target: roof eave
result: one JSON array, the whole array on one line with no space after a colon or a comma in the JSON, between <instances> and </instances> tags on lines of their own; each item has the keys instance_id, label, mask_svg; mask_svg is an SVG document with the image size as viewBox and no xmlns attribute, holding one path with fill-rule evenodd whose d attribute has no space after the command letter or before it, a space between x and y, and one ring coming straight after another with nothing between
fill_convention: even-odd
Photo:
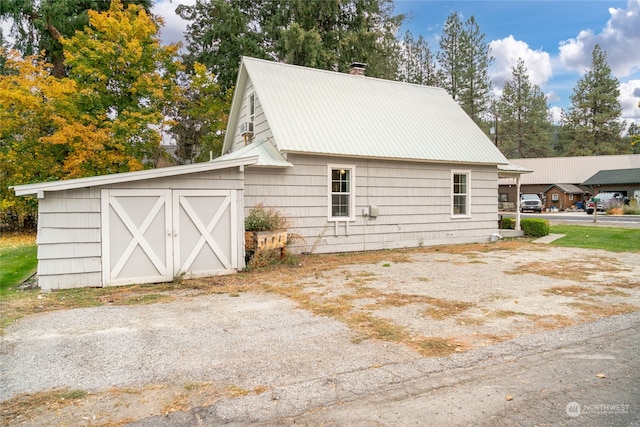
<instances>
[{"instance_id":1,"label":"roof eave","mask_svg":"<svg viewBox=\"0 0 640 427\"><path fill-rule=\"evenodd\" d=\"M372 160L404 161L412 162L431 163L435 163L452 164L450 163L473 165L507 165L507 163L490 162L468 161L452 159L426 159L403 157L385 157L338 153L320 152L301 151L291 150L280 150L281 153L299 155L322 156L329 157L352 158Z\"/></svg>"},{"instance_id":2,"label":"roof eave","mask_svg":"<svg viewBox=\"0 0 640 427\"><path fill-rule=\"evenodd\" d=\"M237 159L221 162L208 162L139 171L82 178L12 186L10 188L14 190L16 196L36 195L42 192L49 192L69 190L81 188L100 186L151 179L194 173L237 167L242 167L254 164L258 161L257 155L256 157Z\"/></svg>"}]
</instances>

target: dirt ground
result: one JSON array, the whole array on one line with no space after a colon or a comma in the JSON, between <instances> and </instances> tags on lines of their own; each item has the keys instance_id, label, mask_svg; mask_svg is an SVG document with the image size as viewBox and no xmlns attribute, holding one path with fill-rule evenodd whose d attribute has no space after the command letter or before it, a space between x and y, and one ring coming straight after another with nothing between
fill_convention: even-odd
<instances>
[{"instance_id":1,"label":"dirt ground","mask_svg":"<svg viewBox=\"0 0 640 427\"><path fill-rule=\"evenodd\" d=\"M0 353L3 389L0 416L4 425L120 425L149 416L184 410L250 394L272 393L285 385L325 377L338 373L430 357L443 357L530 334L640 310L640 253L614 253L597 250L570 249L531 243L502 241L497 243L443 247L342 256L315 256L300 259L300 264L233 276L187 281L174 289L163 290L163 302L141 306L102 307L45 313L20 320L6 330ZM112 374L93 353L108 350L120 376L104 378ZM221 293L210 290L227 288L236 290ZM43 337L57 340L54 345ZM37 351L37 357L24 356Z\"/></svg>"}]
</instances>

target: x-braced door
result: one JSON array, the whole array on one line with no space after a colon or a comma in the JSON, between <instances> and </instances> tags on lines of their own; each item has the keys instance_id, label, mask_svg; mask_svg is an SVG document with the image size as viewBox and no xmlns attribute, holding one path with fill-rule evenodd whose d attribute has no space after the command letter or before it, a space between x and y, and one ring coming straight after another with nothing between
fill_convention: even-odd
<instances>
[{"instance_id":1,"label":"x-braced door","mask_svg":"<svg viewBox=\"0 0 640 427\"><path fill-rule=\"evenodd\" d=\"M173 237L171 210L168 206L171 201L171 190L155 189L144 189L114 190L104 189L102 193L102 237L103 285L117 285L137 283L148 283L168 281L173 279L172 241Z\"/></svg>"},{"instance_id":2,"label":"x-braced door","mask_svg":"<svg viewBox=\"0 0 640 427\"><path fill-rule=\"evenodd\" d=\"M170 281L180 274L188 277L230 273L238 269L238 213L236 192L231 190L191 190L135 189L121 190L103 189L102 194L102 228L103 286Z\"/></svg>"}]
</instances>

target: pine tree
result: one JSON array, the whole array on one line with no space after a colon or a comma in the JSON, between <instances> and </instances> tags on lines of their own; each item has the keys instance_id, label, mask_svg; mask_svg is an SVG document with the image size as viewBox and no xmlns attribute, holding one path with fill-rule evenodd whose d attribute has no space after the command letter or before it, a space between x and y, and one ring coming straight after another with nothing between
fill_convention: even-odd
<instances>
[{"instance_id":1,"label":"pine tree","mask_svg":"<svg viewBox=\"0 0 640 427\"><path fill-rule=\"evenodd\" d=\"M464 24L460 21L458 14L454 12L447 18L440 42L440 51L437 56L441 69L441 79L443 86L449 93L461 106L474 121L480 124L481 118L488 109L489 95L492 85L488 71L489 66L493 60L490 50L485 38L473 16L468 19Z\"/></svg>"},{"instance_id":2,"label":"pine tree","mask_svg":"<svg viewBox=\"0 0 640 427\"><path fill-rule=\"evenodd\" d=\"M592 53L592 62L591 67L577 83L571 96L572 103L567 112L563 116L563 127L565 138L563 142L564 154L570 156L623 154L631 152L629 145L625 145L621 136L624 125L620 120L622 112L621 106L618 100L620 93L618 80L611 75L611 70L606 61L606 53L596 44Z\"/></svg>"},{"instance_id":3,"label":"pine tree","mask_svg":"<svg viewBox=\"0 0 640 427\"><path fill-rule=\"evenodd\" d=\"M544 157L551 155L551 125L548 119L548 105L545 96L540 87L531 83L523 60L518 58L517 65L512 68L512 78L505 83L502 95L497 105L498 114L501 120L500 124L502 136L499 140L499 147L506 157L511 158Z\"/></svg>"},{"instance_id":4,"label":"pine tree","mask_svg":"<svg viewBox=\"0 0 640 427\"><path fill-rule=\"evenodd\" d=\"M421 34L416 41L410 31L407 31L403 39L400 63L400 68L398 74L399 80L410 83L415 84L433 86L437 86L438 82L434 56L428 43Z\"/></svg>"}]
</instances>

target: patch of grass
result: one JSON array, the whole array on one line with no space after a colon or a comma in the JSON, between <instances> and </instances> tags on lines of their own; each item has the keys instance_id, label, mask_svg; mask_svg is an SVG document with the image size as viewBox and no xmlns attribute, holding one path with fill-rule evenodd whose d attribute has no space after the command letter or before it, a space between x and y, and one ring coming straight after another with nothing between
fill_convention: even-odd
<instances>
[{"instance_id":1,"label":"patch of grass","mask_svg":"<svg viewBox=\"0 0 640 427\"><path fill-rule=\"evenodd\" d=\"M26 393L15 396L11 399L0 402L0 419L3 425L8 425L19 416L28 420L33 412L43 407L47 407L49 411L54 411L74 403L85 398L89 394L83 390L64 388L66 389L55 389L34 393Z\"/></svg>"},{"instance_id":2,"label":"patch of grass","mask_svg":"<svg viewBox=\"0 0 640 427\"><path fill-rule=\"evenodd\" d=\"M535 274L556 279L563 279L578 282L583 282L589 278L593 273L604 271L612 272L625 270L625 268L620 266L618 261L613 258L594 257L589 259L584 259L580 261L566 260L558 260L552 263L536 261L527 263L518 263L514 269L504 271L505 274L517 275L524 274Z\"/></svg>"},{"instance_id":3,"label":"patch of grass","mask_svg":"<svg viewBox=\"0 0 640 427\"><path fill-rule=\"evenodd\" d=\"M569 297L584 296L590 297L611 295L622 296L629 296L629 294L623 292L615 289L605 288L607 289L596 289L589 287L574 285L567 285L563 286L556 286L542 290L543 294L548 295L557 295Z\"/></svg>"},{"instance_id":4,"label":"patch of grass","mask_svg":"<svg viewBox=\"0 0 640 427\"><path fill-rule=\"evenodd\" d=\"M489 313L489 314L494 317L501 318L506 318L518 316L530 316L529 314L522 312L518 312L510 310L498 310L494 311Z\"/></svg>"},{"instance_id":5,"label":"patch of grass","mask_svg":"<svg viewBox=\"0 0 640 427\"><path fill-rule=\"evenodd\" d=\"M429 303L432 306L427 308L422 313L436 320L442 320L449 317L457 315L475 306L473 303L462 301L439 299L433 297Z\"/></svg>"},{"instance_id":6,"label":"patch of grass","mask_svg":"<svg viewBox=\"0 0 640 427\"><path fill-rule=\"evenodd\" d=\"M640 310L640 307L624 303L614 304L592 303L578 302L574 302L567 305L580 309L584 318L591 320L592 319L630 313Z\"/></svg>"},{"instance_id":7,"label":"patch of grass","mask_svg":"<svg viewBox=\"0 0 640 427\"><path fill-rule=\"evenodd\" d=\"M586 226L580 225L555 225L550 227L550 232L556 234L565 234L565 236L552 242L551 245L566 247L573 247L595 249L600 249L615 252L640 252L640 229L612 227Z\"/></svg>"},{"instance_id":8,"label":"patch of grass","mask_svg":"<svg viewBox=\"0 0 640 427\"><path fill-rule=\"evenodd\" d=\"M424 356L431 357L440 357L447 356L455 352L463 351L465 347L452 338L432 337L426 337L416 340L415 342L418 352Z\"/></svg>"},{"instance_id":9,"label":"patch of grass","mask_svg":"<svg viewBox=\"0 0 640 427\"><path fill-rule=\"evenodd\" d=\"M535 319L535 323L537 327L547 330L553 330L563 328L574 325L576 322L568 316L560 315L548 315L544 316L540 316Z\"/></svg>"},{"instance_id":10,"label":"patch of grass","mask_svg":"<svg viewBox=\"0 0 640 427\"><path fill-rule=\"evenodd\" d=\"M37 264L37 245L35 241L35 234L14 234L16 235L1 236L0 241L0 275L0 296L12 292L14 287L20 284L36 272Z\"/></svg>"},{"instance_id":11,"label":"patch of grass","mask_svg":"<svg viewBox=\"0 0 640 427\"><path fill-rule=\"evenodd\" d=\"M230 385L225 388L225 393L231 397L240 397L248 395L252 392L251 391L235 385Z\"/></svg>"}]
</instances>

